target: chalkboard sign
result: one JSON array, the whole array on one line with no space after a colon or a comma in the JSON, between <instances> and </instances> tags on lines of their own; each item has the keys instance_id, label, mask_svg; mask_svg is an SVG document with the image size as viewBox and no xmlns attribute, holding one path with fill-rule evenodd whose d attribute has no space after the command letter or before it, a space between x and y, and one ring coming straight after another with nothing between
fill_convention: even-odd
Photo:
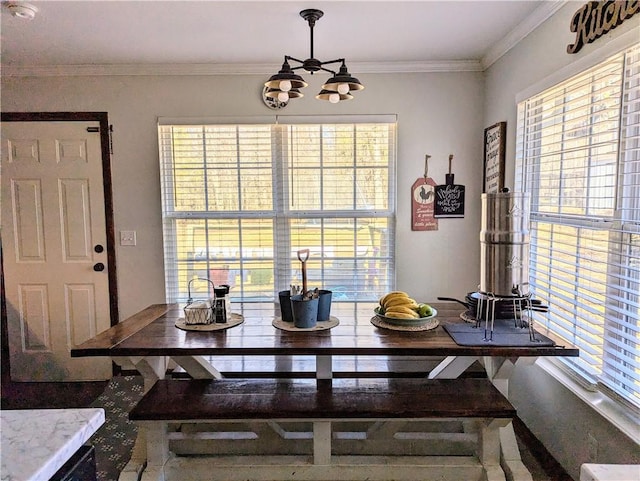
<instances>
[{"instance_id":1,"label":"chalkboard sign","mask_svg":"<svg viewBox=\"0 0 640 481\"><path fill-rule=\"evenodd\" d=\"M445 185L439 185L435 187L434 214L434 218L460 218L464 217L465 187L461 185L454 184L454 176L452 169L453 154L449 154L449 172L445 176Z\"/></svg>"},{"instance_id":2,"label":"chalkboard sign","mask_svg":"<svg viewBox=\"0 0 640 481\"><path fill-rule=\"evenodd\" d=\"M463 185L451 184L436 187L435 197L434 216L436 218L460 218L464 217L465 188Z\"/></svg>"}]
</instances>

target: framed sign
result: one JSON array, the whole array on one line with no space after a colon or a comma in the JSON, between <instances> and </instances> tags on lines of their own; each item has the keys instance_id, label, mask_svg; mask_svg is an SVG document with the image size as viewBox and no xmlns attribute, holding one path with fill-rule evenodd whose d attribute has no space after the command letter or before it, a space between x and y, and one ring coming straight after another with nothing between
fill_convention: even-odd
<instances>
[{"instance_id":1,"label":"framed sign","mask_svg":"<svg viewBox=\"0 0 640 481\"><path fill-rule=\"evenodd\" d=\"M493 193L500 192L504 186L504 182L506 135L506 122L498 122L484 130L484 160L483 183L483 193Z\"/></svg>"}]
</instances>

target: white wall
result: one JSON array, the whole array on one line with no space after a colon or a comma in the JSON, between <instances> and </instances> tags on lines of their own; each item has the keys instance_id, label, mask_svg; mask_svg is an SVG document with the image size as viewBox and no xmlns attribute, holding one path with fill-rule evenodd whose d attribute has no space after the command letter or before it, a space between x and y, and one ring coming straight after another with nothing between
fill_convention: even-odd
<instances>
[{"instance_id":1,"label":"white wall","mask_svg":"<svg viewBox=\"0 0 640 481\"><path fill-rule=\"evenodd\" d=\"M482 178L483 128L499 121L507 120L507 186L512 187L515 137L515 96L520 92L638 26L639 15L573 57L565 53L566 44L574 40L567 27L573 13L581 3L572 2L557 13L482 74L474 73L379 75L357 75L367 87L352 101L334 105L312 99L321 78L314 78L306 97L290 104L281 114L398 114L398 155L397 286L422 300L434 299L439 295L459 297L476 290L479 279L479 206ZM113 183L116 234L121 230L137 230L137 247L117 247L119 303L122 320L151 303L164 302L164 283L156 117L206 117L271 115L259 98L260 86L267 76L221 76L2 78L2 111L107 111L114 126ZM511 390L519 415L577 480L579 464L587 461L587 433L597 438L600 447L598 462L640 462L637 447L536 365L516 369ZM440 219L438 232L411 232L410 227L410 185L423 174L425 152L432 155L429 174L444 183L448 154L453 152L456 183L467 185L465 219Z\"/></svg>"},{"instance_id":2,"label":"white wall","mask_svg":"<svg viewBox=\"0 0 640 481\"><path fill-rule=\"evenodd\" d=\"M629 41L640 41L640 15L628 20L609 34L584 47L577 55L566 54L566 45L574 41L575 35L569 31L570 19L583 2L569 2L486 71L485 92L484 125L488 126L499 121L507 121L506 186L513 186L516 128L516 97L525 92L533 94L530 87L547 83L553 78L557 81L596 63L600 57L615 53L615 49ZM510 382L510 397L517 409L519 416L575 480L579 479L580 464L587 462L612 463L640 463L640 448L591 407L538 365L517 367ZM623 420L628 429L638 431L638 426Z\"/></svg>"},{"instance_id":3,"label":"white wall","mask_svg":"<svg viewBox=\"0 0 640 481\"><path fill-rule=\"evenodd\" d=\"M439 296L463 297L467 292L476 290L479 279L479 199L481 188L483 74L470 72L396 75L357 75L366 86L352 101L334 105L314 99L322 79L320 75L313 78L304 98L294 101L279 113L285 115L328 114L398 114L397 287L411 293L419 300L432 300ZM260 97L261 87L267 76L122 76L2 78L2 111L106 111L114 127L112 167L116 238L121 230L137 230L137 247L116 247L120 317L124 319L150 304L165 302L159 174L156 121L158 117L183 117L262 116L274 113L263 105ZM410 186L424 171L424 156L427 152L431 156L429 175L443 184L450 152L454 154L455 183L466 185L467 206L464 219L440 219L438 231L411 232Z\"/></svg>"}]
</instances>

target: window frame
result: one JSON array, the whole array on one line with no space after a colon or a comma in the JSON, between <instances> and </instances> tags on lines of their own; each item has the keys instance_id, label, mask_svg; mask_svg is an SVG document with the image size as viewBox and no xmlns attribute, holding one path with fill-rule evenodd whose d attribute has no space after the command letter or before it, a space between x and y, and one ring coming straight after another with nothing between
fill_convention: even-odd
<instances>
[{"instance_id":1,"label":"window frame","mask_svg":"<svg viewBox=\"0 0 640 481\"><path fill-rule=\"evenodd\" d=\"M215 219L260 219L267 215L272 219L273 251L273 288L267 297L253 299L245 298L244 291L235 292L236 300L262 302L276 299L279 288L291 284L292 273L297 267L293 257L289 251L292 241L291 229L287 228L293 221L301 219L324 219L328 221L343 217L350 218L355 222L359 219L386 219L388 228L387 238L392 249L388 254L388 266L384 273L388 283L381 290L394 287L395 276L389 274L395 270L395 250L394 246L396 205L395 186L396 182L397 140L397 119L395 115L358 115L360 116L302 117L285 116L236 119L217 118L203 119L158 118L159 155L162 197L162 217L164 236L164 249L167 302L186 302L185 287L181 285L180 260L177 250L177 232L176 221L183 219L204 220ZM268 212L243 210L241 206L235 211L178 212L172 204L173 192L176 187L172 183L172 153L167 151L167 145L163 145L163 129L168 129L172 126L189 126L194 127L207 125L228 126L266 126L271 132L272 191L273 209ZM388 175L387 209L360 209L326 210L305 210L293 211L289 209L288 197L286 148L282 146L288 127L305 124L328 125L348 125L385 124L388 136L388 157L385 165ZM337 297L338 300L349 300L354 302L371 301L356 293L354 297L347 299ZM325 276L316 280L316 284L325 280ZM243 188L238 184L238 196ZM354 236L354 249L358 240ZM207 267L209 257L207 247ZM322 166L318 172L323 172Z\"/></svg>"},{"instance_id":2,"label":"window frame","mask_svg":"<svg viewBox=\"0 0 640 481\"><path fill-rule=\"evenodd\" d=\"M523 166L526 151L525 140L527 127L523 113L523 103L535 98L540 94L569 82L591 68L595 68L618 51L607 50L589 58L589 66L583 61L562 72L560 78L556 74L534 87L528 89L517 97L518 114L517 119L516 166L515 177L516 190L526 190L527 184L525 178L526 173L532 174L527 166ZM531 192L532 202L532 232L535 232L537 222L546 223L550 226L557 225L565 225L579 228L607 231L621 236L632 233L637 235L640 225L640 219L630 220L621 219L617 213L610 217L583 215L585 216L575 216L559 213L544 213L536 212L536 192ZM607 337L610 323L617 320L609 320L606 311L603 316L603 331L600 336L602 349L600 374L594 377L579 371L571 361L555 361L550 364L561 364L567 371L570 378L575 379L586 389L598 392L636 413L640 413L640 405L637 398L639 388L634 389L636 398L631 400L617 392L609 383L602 380L606 373L605 365L609 357L606 352ZM618 182L623 177L620 168L625 155L622 116L621 112L618 127L618 149L617 154ZM624 186L616 186L616 196L613 200L615 209L619 210ZM608 266L605 298L614 287L609 281L616 274ZM638 46L635 38L617 50L623 52ZM619 110L623 109L625 90L621 88ZM532 253L531 257L532 269L536 259L535 246L532 241ZM631 185L637 194L640 189L639 185ZM608 256L621 255L621 252L609 252ZM536 316L540 322L545 323L543 316ZM609 266L617 265L609 259ZM627 66L622 65L622 73ZM625 266L618 261L617 266ZM611 309L607 301L606 309ZM546 369L551 373L554 369ZM626 199L633 198L626 195ZM614 240L607 243L614 244ZM639 215L634 211L634 216Z\"/></svg>"}]
</instances>

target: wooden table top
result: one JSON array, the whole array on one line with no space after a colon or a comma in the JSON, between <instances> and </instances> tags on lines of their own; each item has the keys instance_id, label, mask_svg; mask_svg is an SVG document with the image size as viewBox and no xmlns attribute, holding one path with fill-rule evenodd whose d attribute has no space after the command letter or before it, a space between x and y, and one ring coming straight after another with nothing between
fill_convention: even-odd
<instances>
[{"instance_id":1,"label":"wooden table top","mask_svg":"<svg viewBox=\"0 0 640 481\"><path fill-rule=\"evenodd\" d=\"M400 331L378 328L371 324L375 303L333 303L331 314L339 319L339 325L328 330L309 332L290 332L275 328L272 324L274 317L281 315L273 303L233 304L232 311L244 315L243 324L224 330L207 332L182 330L174 326L177 320L184 317L183 311L178 304L154 304L71 350L71 357L96 356L147 356L238 355L375 355L398 356L498 356L509 357L532 356L578 356L579 350L539 325L535 330L555 341L556 347L501 347L489 344L471 347L457 345L441 325L448 323L463 323L460 317L463 309L456 303L431 303L438 311L439 327L426 331Z\"/></svg>"}]
</instances>

